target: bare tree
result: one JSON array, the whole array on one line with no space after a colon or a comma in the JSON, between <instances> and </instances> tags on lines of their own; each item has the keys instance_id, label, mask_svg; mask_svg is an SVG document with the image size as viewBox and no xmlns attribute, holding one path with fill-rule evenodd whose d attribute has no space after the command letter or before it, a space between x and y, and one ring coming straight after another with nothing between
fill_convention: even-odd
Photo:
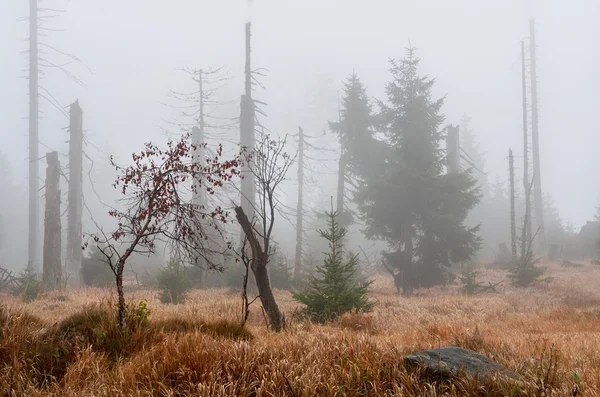
<instances>
[{"instance_id":1,"label":"bare tree","mask_svg":"<svg viewBox=\"0 0 600 397\"><path fill-rule=\"evenodd\" d=\"M228 80L227 73L221 68L196 69L184 67L180 70L187 74L193 82L195 88L190 92L170 90L166 95L174 103L165 103L166 106L179 110L179 118L171 122L185 132L191 131L192 144L199 149L195 151L195 161L204 164L206 159L205 144L209 138L220 142L226 140L224 134L211 135L207 132L230 129L236 125L232 120L214 114L228 103L221 102L214 98L220 89L224 87ZM215 199L208 196L204 188L195 188L194 203L199 206L206 206L210 199ZM203 271L199 270L197 282L200 287L203 283ZM199 257L199 262L195 265L201 270L205 267L204 259ZM208 150L208 155L215 154ZM210 201L211 206L215 201Z\"/></svg>"},{"instance_id":2,"label":"bare tree","mask_svg":"<svg viewBox=\"0 0 600 397\"><path fill-rule=\"evenodd\" d=\"M80 85L84 84L74 73L69 70L73 64L85 65L80 58L57 48L47 41L48 33L62 31L51 24L65 11L48 5L40 6L41 0L29 0L29 16L20 19L29 23L28 51L24 52L28 54L29 110L28 116L29 124L29 208L28 263L35 271L39 270L38 250L39 238L39 159L39 145L43 144L40 138L39 126L40 116L40 99L43 99L67 119L70 117L60 102L44 85L42 81L50 71L60 71L70 80Z\"/></svg>"},{"instance_id":3,"label":"bare tree","mask_svg":"<svg viewBox=\"0 0 600 397\"><path fill-rule=\"evenodd\" d=\"M254 209L255 216L251 221L241 206L235 206L236 218L240 224L251 251L250 268L255 278L260 300L266 313L272 330L279 331L285 327L285 318L279 309L271 288L267 267L272 251L272 234L279 202L277 195L277 189L284 180L294 158L284 152L286 140L272 140L269 135L263 135L256 145L254 150L244 152L243 157L246 162L252 162L251 168L258 190L258 201ZM245 252L241 256L245 258Z\"/></svg>"},{"instance_id":4,"label":"bare tree","mask_svg":"<svg viewBox=\"0 0 600 397\"><path fill-rule=\"evenodd\" d=\"M207 237L207 228L211 226L219 232L218 225L227 222L228 213L220 207L211 209L195 204L192 198L196 189L202 187L212 195L238 174L239 158L222 161L222 147L217 148L215 156L204 164L200 164L193 159L196 147L189 144L189 134L185 134L176 142L169 140L165 149L160 148L154 144L148 142L140 153L133 153L133 164L124 168L117 165L111 160L119 174L113 187L121 190L123 195L124 209L113 209L108 213L118 221L118 228L107 234L100 228L99 233L91 236L115 275L118 297L118 320L121 331L125 332L125 301L123 287L123 272L127 261L133 253L153 255L158 242L165 242L177 256L192 264L198 263L198 258L204 258L207 267L217 267L210 259L213 255L214 245L209 248L204 244ZM232 248L228 241L224 246L224 250Z\"/></svg>"}]
</instances>

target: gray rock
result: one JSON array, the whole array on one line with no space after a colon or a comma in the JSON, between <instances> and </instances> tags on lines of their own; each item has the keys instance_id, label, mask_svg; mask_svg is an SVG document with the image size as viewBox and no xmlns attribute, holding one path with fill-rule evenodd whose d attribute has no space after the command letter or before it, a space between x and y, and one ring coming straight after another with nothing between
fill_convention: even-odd
<instances>
[{"instance_id":1,"label":"gray rock","mask_svg":"<svg viewBox=\"0 0 600 397\"><path fill-rule=\"evenodd\" d=\"M434 376L439 376L445 378L450 378L457 377L462 373L481 379L490 379L498 375L505 378L516 380L522 380L521 376L501 365L474 351L454 346L428 350L414 353L403 358L407 367L412 367L423 366L426 372Z\"/></svg>"}]
</instances>

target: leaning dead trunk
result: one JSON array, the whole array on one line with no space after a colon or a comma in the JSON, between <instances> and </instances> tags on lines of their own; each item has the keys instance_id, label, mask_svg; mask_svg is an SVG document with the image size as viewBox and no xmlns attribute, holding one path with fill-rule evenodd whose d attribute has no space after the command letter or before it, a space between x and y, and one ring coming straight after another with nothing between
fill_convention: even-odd
<instances>
[{"instance_id":1,"label":"leaning dead trunk","mask_svg":"<svg viewBox=\"0 0 600 397\"><path fill-rule=\"evenodd\" d=\"M254 276L262 306L268 318L269 324L272 330L278 332L282 330L285 326L285 320L283 315L279 309L272 291L268 274L267 267L269 256L261 246L255 234L251 223L241 207L237 206L235 209L237 219L241 226L251 248L252 254L251 263L250 267Z\"/></svg>"}]
</instances>

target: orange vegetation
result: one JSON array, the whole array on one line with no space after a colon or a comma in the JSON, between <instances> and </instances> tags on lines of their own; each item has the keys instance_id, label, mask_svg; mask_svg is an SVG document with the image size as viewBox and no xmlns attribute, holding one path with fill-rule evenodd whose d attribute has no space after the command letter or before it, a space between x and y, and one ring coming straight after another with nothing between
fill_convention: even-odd
<instances>
[{"instance_id":1,"label":"orange vegetation","mask_svg":"<svg viewBox=\"0 0 600 397\"><path fill-rule=\"evenodd\" d=\"M288 320L288 329L278 334L268 332L258 303L253 306L247 329L238 329L241 305L240 297L224 290L193 291L185 305L173 306L161 304L155 291L137 291L126 294L130 302L146 301L151 312L148 322L140 322L127 337L120 337L114 326L113 296L109 290L91 289L51 293L27 305L10 296L1 296L0 315L0 395L121 396L286 396L498 396L511 395L600 396L600 267L587 264L584 268L566 269L551 263L547 274L555 279L550 283L523 290L506 287L499 293L469 297L459 294L456 286L423 291L410 298L397 297L388 278L376 279L372 296L378 303L372 313L346 315L333 324L322 326L299 320L294 314L297 306L288 292L277 292L277 298ZM406 369L402 363L403 356L411 352L445 345L457 345L478 351L524 376L527 382L516 385L501 382L483 383L467 378L449 382L429 378L424 374ZM491 281L501 279L505 273L488 270L482 276Z\"/></svg>"}]
</instances>

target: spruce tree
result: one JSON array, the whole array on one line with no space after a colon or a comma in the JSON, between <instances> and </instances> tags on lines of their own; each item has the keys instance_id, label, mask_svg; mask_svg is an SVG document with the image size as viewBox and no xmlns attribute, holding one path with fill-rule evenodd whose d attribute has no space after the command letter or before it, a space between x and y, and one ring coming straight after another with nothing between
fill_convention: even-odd
<instances>
[{"instance_id":1,"label":"spruce tree","mask_svg":"<svg viewBox=\"0 0 600 397\"><path fill-rule=\"evenodd\" d=\"M385 158L376 160L383 164L377 176L364 180L355 196L359 209L365 220L367 237L384 239L389 243L390 251L385 256L386 262L403 276L395 278L405 294L410 294L414 287L435 285L447 281L445 267L454 262L468 261L481 244L477 234L479 227L467 227L464 222L468 212L479 202L480 192L470 171L450 175L444 174L445 156L439 145L445 136L442 127L444 117L440 111L445 98L432 100L433 79L418 74L419 59L415 55L415 49L409 48L405 59L399 61L391 60L391 81L386 85L387 103L380 102L382 132L384 136L381 142L387 149L379 154Z\"/></svg>"},{"instance_id":2,"label":"spruce tree","mask_svg":"<svg viewBox=\"0 0 600 397\"><path fill-rule=\"evenodd\" d=\"M361 179L369 178L372 173L377 173L380 169L374 159L382 158L376 152L382 148L377 146L377 142L373 137L373 126L375 118L369 98L365 87L356 73L352 73L343 84L343 95L339 112L339 121L329 123L330 130L338 135L341 151L339 162L338 179L338 195L344 193L341 197L343 206L348 184L353 187ZM338 207L337 209L340 213L339 221L344 227L353 222L352 216L349 212Z\"/></svg>"},{"instance_id":3,"label":"spruce tree","mask_svg":"<svg viewBox=\"0 0 600 397\"><path fill-rule=\"evenodd\" d=\"M321 323L332 320L353 309L365 311L369 311L373 305L366 297L371 282L357 283L354 276L358 270L358 255L347 255L344 251L344 246L342 242L348 230L338 223L338 212L331 211L326 213L328 224L328 231L319 230L320 236L329 242L329 249L322 266L316 266L316 276L310 278L310 286L308 290L293 295L294 299L306 305L302 312L314 321Z\"/></svg>"}]
</instances>

